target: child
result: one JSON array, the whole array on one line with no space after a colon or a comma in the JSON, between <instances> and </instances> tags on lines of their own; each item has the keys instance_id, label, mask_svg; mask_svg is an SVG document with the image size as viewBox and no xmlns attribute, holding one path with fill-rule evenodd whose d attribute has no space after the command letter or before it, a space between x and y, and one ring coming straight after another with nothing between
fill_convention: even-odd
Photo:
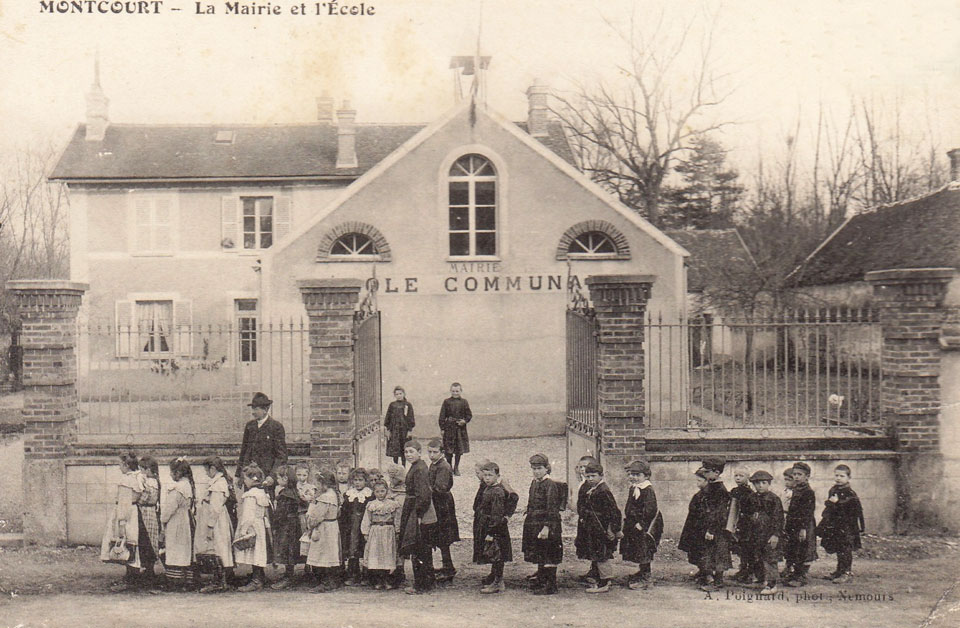
<instances>
[{"instance_id":1,"label":"child","mask_svg":"<svg viewBox=\"0 0 960 628\"><path fill-rule=\"evenodd\" d=\"M482 459L475 464L475 473L479 483L473 504L473 512L474 516L472 529L473 533L473 548L472 563L480 564L483 548L483 540L479 534L479 528L480 520L478 515L486 485L483 479L483 466L490 462L488 459ZM485 578L483 584L485 585L490 583Z\"/></svg>"},{"instance_id":2,"label":"child","mask_svg":"<svg viewBox=\"0 0 960 628\"><path fill-rule=\"evenodd\" d=\"M453 467L453 475L459 476L459 465L462 455L469 452L469 439L466 426L472 418L472 414L468 401L461 397L462 387L458 382L454 382L450 388L451 397L443 401L439 416L439 426L441 430L443 439L443 449L447 460Z\"/></svg>"},{"instance_id":3,"label":"child","mask_svg":"<svg viewBox=\"0 0 960 628\"><path fill-rule=\"evenodd\" d=\"M309 508L307 514L307 528L310 534L310 541L306 564L313 567L319 582L314 592L326 592L341 588L340 576L342 560L341 551L340 526L338 520L338 515L340 508L339 496L336 490L337 484L337 477L329 471L317 472L318 495Z\"/></svg>"},{"instance_id":4,"label":"child","mask_svg":"<svg viewBox=\"0 0 960 628\"><path fill-rule=\"evenodd\" d=\"M393 392L395 400L389 404L384 421L384 427L387 434L386 455L392 459L393 463L405 466L404 447L410 432L415 428L415 419L413 405L406 399L404 389L398 385Z\"/></svg>"},{"instance_id":5,"label":"child","mask_svg":"<svg viewBox=\"0 0 960 628\"><path fill-rule=\"evenodd\" d=\"M688 562L696 567L696 571L691 574L696 582L700 585L705 584L707 580L707 575L703 565L704 541L704 502L705 492L708 482L706 478L706 470L701 467L695 473L697 491L689 502L688 513L678 543L678 549L687 553Z\"/></svg>"},{"instance_id":6,"label":"child","mask_svg":"<svg viewBox=\"0 0 960 628\"><path fill-rule=\"evenodd\" d=\"M765 584L760 595L771 595L776 592L778 580L778 563L780 551L780 543L784 522L783 508L780 498L768 489L774 477L766 471L758 470L750 478L757 492L752 497L753 506L752 511L751 532L749 538L749 554L754 557L755 576Z\"/></svg>"},{"instance_id":7,"label":"child","mask_svg":"<svg viewBox=\"0 0 960 628\"><path fill-rule=\"evenodd\" d=\"M341 499L346 492L351 487L350 480L350 476L353 468L348 461L341 461L336 465L335 470L337 484L334 488Z\"/></svg>"},{"instance_id":8,"label":"child","mask_svg":"<svg viewBox=\"0 0 960 628\"><path fill-rule=\"evenodd\" d=\"M389 480L388 485L388 496L398 504L398 512L402 512L404 503L406 498L405 475L405 467L394 463L387 467L386 474ZM384 582L384 589L391 590L403 586L405 580L404 561L400 553L398 544L396 566L391 575ZM396 529L396 533L399 538L401 528L398 523Z\"/></svg>"},{"instance_id":9,"label":"child","mask_svg":"<svg viewBox=\"0 0 960 628\"><path fill-rule=\"evenodd\" d=\"M232 543L233 539L233 528L226 504L231 491L230 486L233 482L220 457L213 456L204 460L203 464L209 483L201 495L197 515L197 523L194 540L194 547L198 562L204 570L213 571L214 581L200 589L200 593L213 593L227 590L227 577L232 575L234 564Z\"/></svg>"},{"instance_id":10,"label":"child","mask_svg":"<svg viewBox=\"0 0 960 628\"><path fill-rule=\"evenodd\" d=\"M350 473L350 481L351 487L345 492L340 513L341 531L346 536L341 538L344 549L344 557L346 561L346 586L360 586L362 578L360 561L364 554L364 541L361 531L361 524L368 502L373 496L371 489L367 485L367 474L363 468L357 468Z\"/></svg>"},{"instance_id":11,"label":"child","mask_svg":"<svg viewBox=\"0 0 960 628\"><path fill-rule=\"evenodd\" d=\"M342 460L336 465L335 470L337 484L334 489L337 493L338 501L342 506L344 498L346 492L351 488L350 477L354 469L349 462ZM344 561L348 560L349 554L349 523L341 509L339 516L340 535L341 543L341 555ZM341 565L341 567L346 567L346 565Z\"/></svg>"},{"instance_id":12,"label":"child","mask_svg":"<svg viewBox=\"0 0 960 628\"><path fill-rule=\"evenodd\" d=\"M154 566L160 556L160 530L159 507L160 497L159 466L156 460L150 456L144 456L139 460L140 473L142 477L143 489L137 501L141 523L139 552L146 586L156 586L156 577Z\"/></svg>"},{"instance_id":13,"label":"child","mask_svg":"<svg viewBox=\"0 0 960 628\"><path fill-rule=\"evenodd\" d=\"M271 585L272 590L282 590L290 587L293 581L296 562L300 562L300 538L302 534L300 519L300 505L301 501L297 479L298 473L297 466L278 466L276 470L275 502L272 512L271 533L274 543L274 563L284 565L284 575L276 582Z\"/></svg>"},{"instance_id":14,"label":"child","mask_svg":"<svg viewBox=\"0 0 960 628\"><path fill-rule=\"evenodd\" d=\"M401 511L398 503L388 496L388 488L386 483L381 480L376 482L373 489L374 499L368 502L361 524L361 531L365 539L364 550L364 562L374 589L379 590L394 588L388 584L389 575L397 568L397 533Z\"/></svg>"},{"instance_id":15,"label":"child","mask_svg":"<svg viewBox=\"0 0 960 628\"><path fill-rule=\"evenodd\" d=\"M597 574L597 581L587 589L587 593L602 593L610 590L611 573L610 564L622 524L621 512L613 495L603 479L603 468L598 462L591 462L584 469L585 483L588 487L582 500L577 503L578 515L577 535L575 542L577 557L591 561L591 571Z\"/></svg>"},{"instance_id":16,"label":"child","mask_svg":"<svg viewBox=\"0 0 960 628\"><path fill-rule=\"evenodd\" d=\"M195 517L195 485L190 464L181 456L168 463L173 484L167 490L161 511L165 542L164 572L167 585L183 589L189 588L195 583L193 542L196 524Z\"/></svg>"},{"instance_id":17,"label":"child","mask_svg":"<svg viewBox=\"0 0 960 628\"><path fill-rule=\"evenodd\" d=\"M789 467L783 471L783 477L784 487L781 500L783 505L784 517L786 517L788 511L792 500L794 482L793 477L793 468ZM792 576L795 568L790 556L786 556L786 561L784 569L780 573L781 580L789 580Z\"/></svg>"},{"instance_id":18,"label":"child","mask_svg":"<svg viewBox=\"0 0 960 628\"><path fill-rule=\"evenodd\" d=\"M565 501L566 486L552 480L549 475L551 468L547 457L541 454L534 454L529 461L533 478L529 491L526 514L523 525L522 548L524 560L537 565L537 571L533 580L534 595L550 595L558 593L556 575L563 555L562 533L560 514Z\"/></svg>"},{"instance_id":19,"label":"child","mask_svg":"<svg viewBox=\"0 0 960 628\"><path fill-rule=\"evenodd\" d=\"M450 544L460 541L454 498L451 492L453 485L453 476L451 468L442 451L442 441L437 437L428 442L427 453L431 462L428 472L428 480L431 488L433 503L437 518L436 534L434 536L434 547L441 549L442 567L436 578L437 582L447 582L452 581L456 573L450 552Z\"/></svg>"},{"instance_id":20,"label":"child","mask_svg":"<svg viewBox=\"0 0 960 628\"><path fill-rule=\"evenodd\" d=\"M586 493L590 487L586 482L584 478L585 474L585 469L589 464L599 462L596 458L590 455L584 455L579 460L575 468L576 475L579 482L577 497L577 504L585 498ZM578 576L577 580L582 583L593 584L598 580L598 576L595 572L593 565L586 574Z\"/></svg>"},{"instance_id":21,"label":"child","mask_svg":"<svg viewBox=\"0 0 960 628\"><path fill-rule=\"evenodd\" d=\"M235 563L251 565L252 569L249 581L237 590L241 592L261 591L266 580L265 567L271 560L272 549L270 545L271 540L268 534L269 524L267 518L271 499L262 486L265 474L256 463L251 463L242 470L244 490L238 516L237 539L254 536L255 540L253 546L243 549L235 548Z\"/></svg>"},{"instance_id":22,"label":"child","mask_svg":"<svg viewBox=\"0 0 960 628\"><path fill-rule=\"evenodd\" d=\"M374 485L378 482L383 481L385 482L383 474L381 470L377 468L367 469L367 485L372 491Z\"/></svg>"},{"instance_id":23,"label":"child","mask_svg":"<svg viewBox=\"0 0 960 628\"><path fill-rule=\"evenodd\" d=\"M102 540L100 560L107 562L111 561L110 550L115 543L124 546L130 551L129 560L126 564L126 572L124 578L111 586L111 591L118 592L133 588L139 579L141 562L139 557L140 517L137 501L143 490L143 479L139 472L139 462L136 454L131 452L120 455L120 465L121 477L117 487L116 505L112 510Z\"/></svg>"},{"instance_id":24,"label":"child","mask_svg":"<svg viewBox=\"0 0 960 628\"><path fill-rule=\"evenodd\" d=\"M703 567L707 575L707 580L700 588L705 591L718 591L723 585L723 571L732 567L729 546L729 538L726 533L727 520L729 515L730 499L729 493L720 479L726 463L722 458L709 458L702 462L707 482L703 497L704 538Z\"/></svg>"},{"instance_id":25,"label":"child","mask_svg":"<svg viewBox=\"0 0 960 628\"><path fill-rule=\"evenodd\" d=\"M306 522L306 514L310 504L314 501L317 495L317 486L309 481L311 473L309 466L305 463L299 463L296 468L296 486L298 497L298 506L299 522L302 535L300 539L300 554L301 560L305 560L309 550L309 531ZM308 564L305 568L305 573L309 573L313 570Z\"/></svg>"},{"instance_id":26,"label":"child","mask_svg":"<svg viewBox=\"0 0 960 628\"><path fill-rule=\"evenodd\" d=\"M638 563L638 572L628 579L628 588L635 590L648 589L651 577L650 565L658 547L663 531L663 517L659 510L655 492L649 480L650 476L649 464L641 460L635 460L624 468L631 484L624 510L624 522L620 550L623 560Z\"/></svg>"},{"instance_id":27,"label":"child","mask_svg":"<svg viewBox=\"0 0 960 628\"><path fill-rule=\"evenodd\" d=\"M807 574L811 563L817 559L815 522L816 495L809 485L811 467L803 462L796 462L792 469L793 486L789 509L786 514L784 532L784 553L788 564L793 566L792 573L784 584L791 587L798 587L807 585Z\"/></svg>"},{"instance_id":28,"label":"child","mask_svg":"<svg viewBox=\"0 0 960 628\"><path fill-rule=\"evenodd\" d=\"M826 552L837 554L837 566L835 571L827 577L837 584L845 584L852 576L853 551L861 547L861 535L865 530L864 518L861 504L857 495L850 485L851 469L846 465L842 464L835 467L834 475L835 483L829 490L821 520L816 529L817 536L821 537L821 544Z\"/></svg>"},{"instance_id":29,"label":"child","mask_svg":"<svg viewBox=\"0 0 960 628\"><path fill-rule=\"evenodd\" d=\"M405 456L410 466L405 478L406 497L402 508L399 544L400 556L411 559L414 578L414 584L404 590L408 594L421 594L433 590L435 583L432 554L433 537L437 520L432 501L432 492L429 482L427 465L420 458L422 446L417 440L409 440L405 446Z\"/></svg>"},{"instance_id":30,"label":"child","mask_svg":"<svg viewBox=\"0 0 960 628\"><path fill-rule=\"evenodd\" d=\"M512 546L508 528L506 511L507 493L501 483L499 466L493 462L488 462L480 469L485 487L477 515L478 521L477 530L484 543L480 563L492 565L488 583L479 590L483 594L491 594L505 591L503 580L504 563L512 560Z\"/></svg>"}]
</instances>

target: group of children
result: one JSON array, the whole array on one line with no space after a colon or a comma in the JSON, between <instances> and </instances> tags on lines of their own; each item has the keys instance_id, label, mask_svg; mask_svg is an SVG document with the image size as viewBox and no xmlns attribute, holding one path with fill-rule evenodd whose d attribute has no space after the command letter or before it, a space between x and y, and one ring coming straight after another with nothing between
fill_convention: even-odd
<instances>
[{"instance_id":1,"label":"group of children","mask_svg":"<svg viewBox=\"0 0 960 628\"><path fill-rule=\"evenodd\" d=\"M306 579L317 593L365 583L378 590L398 588L406 582L404 560L410 559L414 579L404 590L412 595L427 592L456 575L449 548L460 539L452 490L454 474L439 438L427 443L428 467L418 440L407 440L403 450L409 470L395 463L385 471L353 469L346 462L331 470L312 471L305 463L280 468L273 486L264 487L264 473L255 463L241 469L243 491L238 493L221 459L212 456L200 462L209 482L198 492L190 463L180 456L169 463L172 484L162 496L157 463L153 458L123 454L116 503L103 537L101 560L126 564L126 576L112 588L157 587L154 564L163 561L166 588L196 589L202 573L213 576L200 592L227 591L235 565L249 565L252 573L238 591L256 591L266 586L266 565L284 565L283 576L269 587L280 591L295 583L295 566L303 562ZM838 465L820 525L814 523L815 495L809 486L810 466L798 461L786 474L790 493L785 502L770 491L772 475L760 470L748 478L744 468L734 470L737 486L728 492L720 480L725 465L722 459L707 459L696 473L699 489L692 501L679 543L697 569L695 577L706 591L723 586L723 572L731 567L731 551L740 555L740 567L734 579L741 583L760 582L764 593L773 593L781 576L792 586L804 586L810 563L816 559L816 538L820 536L825 551L839 555L833 582L846 582L863 527L862 509L850 483L850 467ZM576 468L583 482L578 490L576 556L590 561L590 570L580 578L589 594L610 591L614 553L639 566L626 582L630 589L647 589L651 580L651 565L665 527L646 461L635 460L624 468L630 483L623 513L604 479L602 465L587 455ZM550 478L551 466L547 457L537 453L529 459L532 474L521 544L524 560L538 567L527 579L536 595L557 594L557 569L563 558L561 514L567 507L567 484ZM502 476L497 463L483 460L475 468L480 482L473 505L473 561L492 568L481 584L481 594L504 592L504 566L514 558L507 520L517 511L519 496ZM442 568L434 569L433 550L440 549ZM778 560L786 557L787 570L778 574Z\"/></svg>"}]
</instances>

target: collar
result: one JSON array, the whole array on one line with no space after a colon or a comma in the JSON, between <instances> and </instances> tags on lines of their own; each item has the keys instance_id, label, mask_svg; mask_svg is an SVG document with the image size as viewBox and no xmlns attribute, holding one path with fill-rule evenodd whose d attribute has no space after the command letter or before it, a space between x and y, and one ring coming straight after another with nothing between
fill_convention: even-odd
<instances>
[{"instance_id":1,"label":"collar","mask_svg":"<svg viewBox=\"0 0 960 628\"><path fill-rule=\"evenodd\" d=\"M548 473L544 475L544 477L536 481L541 482L545 480L551 479L550 474Z\"/></svg>"},{"instance_id":2,"label":"collar","mask_svg":"<svg viewBox=\"0 0 960 628\"><path fill-rule=\"evenodd\" d=\"M257 421L257 425L258 429L262 427L265 423L267 420L271 418L271 413L269 408L262 419Z\"/></svg>"},{"instance_id":3,"label":"collar","mask_svg":"<svg viewBox=\"0 0 960 628\"><path fill-rule=\"evenodd\" d=\"M365 499L372 496L372 491L369 487L365 487L360 490L351 487L344 493L347 498L353 500L358 500L361 496Z\"/></svg>"},{"instance_id":4,"label":"collar","mask_svg":"<svg viewBox=\"0 0 960 628\"><path fill-rule=\"evenodd\" d=\"M631 487L636 489L640 489L641 490L651 486L651 482L649 480L645 480L637 484L632 484Z\"/></svg>"},{"instance_id":5,"label":"collar","mask_svg":"<svg viewBox=\"0 0 960 628\"><path fill-rule=\"evenodd\" d=\"M596 485L588 489L588 493L593 493L596 489L605 484L605 480L601 479Z\"/></svg>"}]
</instances>

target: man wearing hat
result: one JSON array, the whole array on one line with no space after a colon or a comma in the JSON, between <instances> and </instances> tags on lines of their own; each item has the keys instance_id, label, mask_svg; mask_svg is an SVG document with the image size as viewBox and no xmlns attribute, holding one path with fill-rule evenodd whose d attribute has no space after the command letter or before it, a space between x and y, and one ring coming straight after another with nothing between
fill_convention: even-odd
<instances>
[{"instance_id":1,"label":"man wearing hat","mask_svg":"<svg viewBox=\"0 0 960 628\"><path fill-rule=\"evenodd\" d=\"M285 431L281 423L273 419L270 415L272 401L265 393L257 392L249 405L253 418L245 425L238 463L238 471L242 469L250 463L256 463L266 475L262 485L272 496L277 470L287 463L287 449L285 441ZM242 475L237 472L237 479Z\"/></svg>"}]
</instances>

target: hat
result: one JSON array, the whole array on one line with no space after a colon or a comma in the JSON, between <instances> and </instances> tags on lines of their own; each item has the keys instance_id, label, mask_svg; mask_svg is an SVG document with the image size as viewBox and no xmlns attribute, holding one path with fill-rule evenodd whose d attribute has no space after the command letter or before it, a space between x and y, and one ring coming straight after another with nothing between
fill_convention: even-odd
<instances>
[{"instance_id":1,"label":"hat","mask_svg":"<svg viewBox=\"0 0 960 628\"><path fill-rule=\"evenodd\" d=\"M247 405L250 407L268 408L272 405L272 401L267 395L262 392L256 392L253 397L252 401Z\"/></svg>"},{"instance_id":2,"label":"hat","mask_svg":"<svg viewBox=\"0 0 960 628\"><path fill-rule=\"evenodd\" d=\"M500 471L498 464L492 461L488 461L481 466L481 471L491 471L499 475Z\"/></svg>"},{"instance_id":3,"label":"hat","mask_svg":"<svg viewBox=\"0 0 960 628\"><path fill-rule=\"evenodd\" d=\"M646 461L642 460L634 460L625 466L625 471L630 472L641 473L648 476L650 475L650 466Z\"/></svg>"},{"instance_id":4,"label":"hat","mask_svg":"<svg viewBox=\"0 0 960 628\"><path fill-rule=\"evenodd\" d=\"M807 463L803 462L796 462L792 468L804 472L808 477L811 473L811 467Z\"/></svg>"},{"instance_id":5,"label":"hat","mask_svg":"<svg viewBox=\"0 0 960 628\"><path fill-rule=\"evenodd\" d=\"M762 481L772 482L773 478L771 474L766 471L762 470L758 470L751 475L750 480L751 482L755 482Z\"/></svg>"},{"instance_id":6,"label":"hat","mask_svg":"<svg viewBox=\"0 0 960 628\"><path fill-rule=\"evenodd\" d=\"M722 473L725 467L725 461L723 458L715 457L703 459L702 464L703 468L708 471L715 471L718 473Z\"/></svg>"},{"instance_id":7,"label":"hat","mask_svg":"<svg viewBox=\"0 0 960 628\"><path fill-rule=\"evenodd\" d=\"M549 462L546 456L542 454L537 453L530 457L529 462L530 466L542 466L546 467L549 466Z\"/></svg>"},{"instance_id":8,"label":"hat","mask_svg":"<svg viewBox=\"0 0 960 628\"><path fill-rule=\"evenodd\" d=\"M584 473L590 473L603 474L603 469L602 465L598 462L593 461L587 464L584 469Z\"/></svg>"},{"instance_id":9,"label":"hat","mask_svg":"<svg viewBox=\"0 0 960 628\"><path fill-rule=\"evenodd\" d=\"M694 473L694 475L705 479L707 470L703 467L699 467Z\"/></svg>"}]
</instances>

